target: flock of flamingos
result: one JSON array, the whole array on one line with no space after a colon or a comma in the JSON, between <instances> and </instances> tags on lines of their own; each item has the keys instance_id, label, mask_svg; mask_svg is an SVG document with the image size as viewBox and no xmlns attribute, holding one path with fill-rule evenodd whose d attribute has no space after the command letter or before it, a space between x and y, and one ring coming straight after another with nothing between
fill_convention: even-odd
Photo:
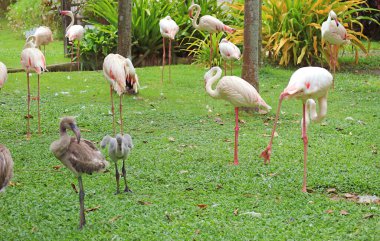
<instances>
[{"instance_id":1,"label":"flock of flamingos","mask_svg":"<svg viewBox=\"0 0 380 241\"><path fill-rule=\"evenodd\" d=\"M307 147L308 139L306 130L310 121L321 121L327 113L327 94L329 89L333 84L333 75L324 68L316 67L303 67L294 72L290 79L289 84L280 95L278 107L269 145L261 154L267 164L269 163L272 150L273 139L283 99L300 99L303 104L303 117L301 122L302 136L304 147L304 170L302 191L306 193L306 177ZM120 193L119 182L120 176L117 165L119 159L123 159L122 170L125 187L124 192L131 192L127 185L125 166L124 162L133 146L131 135L123 134L122 109L122 96L126 93L137 93L139 85L138 77L130 59L117 54L110 54L104 59L103 72L110 85L110 94L112 102L113 132L115 137L105 136L100 144L102 148L108 147L109 155L115 165L117 188L116 193ZM80 204L80 229L85 225L84 202L84 192L81 175L84 173L103 172L109 164L102 154L92 142L81 138L80 130L73 117L63 117L60 122L60 138L51 144L50 149L54 156L58 159L77 176L80 190L79 194ZM239 107L260 107L269 111L271 108L258 93L254 87L244 80L236 76L222 76L222 69L218 67L212 67L204 76L206 92L212 97L229 101L235 108L235 138L234 164L238 165L238 113ZM38 132L41 134L39 100L40 96L39 85L41 72L47 71L44 54L38 49L52 41L52 33L48 27L39 27L33 35L28 38L21 54L21 64L26 71L28 87L27 102L28 107L27 122L27 139L31 138L29 122L30 116L30 96L29 73L33 71L37 73L38 83ZM346 30L338 20L334 11L330 11L327 19L322 26L322 36L330 45L330 67L334 72L337 61L337 53L340 45L348 43ZM194 4L189 7L189 12L194 28L210 33L210 39L213 33L220 32L234 33L234 29L224 24L219 20L209 15L202 16L197 23L201 9L199 5ZM4 146L0 144L0 192L5 189L13 175L13 162L10 151ZM165 48L165 38L169 38L169 77L170 79L171 43L179 29L177 24L168 16L160 20L159 25L163 40L163 51L162 82L166 55ZM74 17L72 11L60 11L60 14L69 16L72 20L66 31L66 36L72 46L76 40L78 44L85 31L81 25L74 25ZM240 49L224 38L219 45L220 53L225 60L240 59ZM113 101L113 91L120 96L120 134L116 134L115 125L115 117ZM7 79L7 67L0 61L0 89ZM66 131L71 129L76 137L70 137ZM79 47L77 47L77 62L79 71ZM210 61L214 49L210 48ZM192 13L196 9L196 15L192 19ZM212 86L215 82L219 82L213 90ZM318 101L319 108L316 112L316 101Z\"/></svg>"}]
</instances>

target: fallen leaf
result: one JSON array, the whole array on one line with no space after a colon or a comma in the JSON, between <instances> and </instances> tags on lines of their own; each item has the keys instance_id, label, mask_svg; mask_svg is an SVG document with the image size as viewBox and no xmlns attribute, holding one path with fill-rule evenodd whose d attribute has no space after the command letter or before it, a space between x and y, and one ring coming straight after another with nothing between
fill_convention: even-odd
<instances>
[{"instance_id":1,"label":"fallen leaf","mask_svg":"<svg viewBox=\"0 0 380 241\"><path fill-rule=\"evenodd\" d=\"M138 200L140 201L137 202L141 205L150 205L153 203L150 202Z\"/></svg>"},{"instance_id":2,"label":"fallen leaf","mask_svg":"<svg viewBox=\"0 0 380 241\"><path fill-rule=\"evenodd\" d=\"M73 188L76 193L78 193L78 191L74 183L71 183L71 187Z\"/></svg>"},{"instance_id":3,"label":"fallen leaf","mask_svg":"<svg viewBox=\"0 0 380 241\"><path fill-rule=\"evenodd\" d=\"M30 115L25 115L24 118L27 119L32 119L33 117L33 116L29 114Z\"/></svg>"},{"instance_id":4,"label":"fallen leaf","mask_svg":"<svg viewBox=\"0 0 380 241\"><path fill-rule=\"evenodd\" d=\"M217 184L216 189L222 189L223 187L221 184Z\"/></svg>"},{"instance_id":5,"label":"fallen leaf","mask_svg":"<svg viewBox=\"0 0 380 241\"><path fill-rule=\"evenodd\" d=\"M180 169L179 174L184 174L189 172L186 170L181 170Z\"/></svg>"},{"instance_id":6,"label":"fallen leaf","mask_svg":"<svg viewBox=\"0 0 380 241\"><path fill-rule=\"evenodd\" d=\"M56 170L58 170L63 166L59 165L54 166L52 168Z\"/></svg>"},{"instance_id":7,"label":"fallen leaf","mask_svg":"<svg viewBox=\"0 0 380 241\"><path fill-rule=\"evenodd\" d=\"M327 126L329 124L327 122L323 122L322 121L321 126Z\"/></svg>"},{"instance_id":8,"label":"fallen leaf","mask_svg":"<svg viewBox=\"0 0 380 241\"><path fill-rule=\"evenodd\" d=\"M348 121L353 121L355 119L351 117L346 117L345 120Z\"/></svg>"},{"instance_id":9,"label":"fallen leaf","mask_svg":"<svg viewBox=\"0 0 380 241\"><path fill-rule=\"evenodd\" d=\"M98 206L91 208L85 209L85 212L90 212L98 210L101 206L99 204Z\"/></svg>"},{"instance_id":10,"label":"fallen leaf","mask_svg":"<svg viewBox=\"0 0 380 241\"><path fill-rule=\"evenodd\" d=\"M334 128L338 131L341 131L345 129L338 127Z\"/></svg>"},{"instance_id":11,"label":"fallen leaf","mask_svg":"<svg viewBox=\"0 0 380 241\"><path fill-rule=\"evenodd\" d=\"M170 223L172 220L172 219L169 213L167 212L165 212L165 216Z\"/></svg>"},{"instance_id":12,"label":"fallen leaf","mask_svg":"<svg viewBox=\"0 0 380 241\"><path fill-rule=\"evenodd\" d=\"M349 213L345 210L341 210L340 213L342 215L348 215Z\"/></svg>"},{"instance_id":13,"label":"fallen leaf","mask_svg":"<svg viewBox=\"0 0 380 241\"><path fill-rule=\"evenodd\" d=\"M362 217L365 219L369 219L374 217L376 215L369 213L367 214L366 214Z\"/></svg>"},{"instance_id":14,"label":"fallen leaf","mask_svg":"<svg viewBox=\"0 0 380 241\"><path fill-rule=\"evenodd\" d=\"M245 120L241 119L239 119L238 122L241 123L245 124L247 122Z\"/></svg>"},{"instance_id":15,"label":"fallen leaf","mask_svg":"<svg viewBox=\"0 0 380 241\"><path fill-rule=\"evenodd\" d=\"M269 176L274 177L278 175L278 173L270 173Z\"/></svg>"},{"instance_id":16,"label":"fallen leaf","mask_svg":"<svg viewBox=\"0 0 380 241\"><path fill-rule=\"evenodd\" d=\"M173 137L168 137L168 139L170 142L174 142L175 140L175 138Z\"/></svg>"},{"instance_id":17,"label":"fallen leaf","mask_svg":"<svg viewBox=\"0 0 380 241\"><path fill-rule=\"evenodd\" d=\"M328 188L327 191L327 193L337 193L336 189L334 188Z\"/></svg>"},{"instance_id":18,"label":"fallen leaf","mask_svg":"<svg viewBox=\"0 0 380 241\"><path fill-rule=\"evenodd\" d=\"M114 217L109 220L109 222L113 223L114 222L123 216L119 215L118 215Z\"/></svg>"},{"instance_id":19,"label":"fallen leaf","mask_svg":"<svg viewBox=\"0 0 380 241\"><path fill-rule=\"evenodd\" d=\"M196 229L194 233L197 235L200 234L201 230L200 229L197 229L197 231Z\"/></svg>"},{"instance_id":20,"label":"fallen leaf","mask_svg":"<svg viewBox=\"0 0 380 241\"><path fill-rule=\"evenodd\" d=\"M238 214L238 209L235 209L233 212L233 213L236 217Z\"/></svg>"},{"instance_id":21,"label":"fallen leaf","mask_svg":"<svg viewBox=\"0 0 380 241\"><path fill-rule=\"evenodd\" d=\"M224 142L231 142L231 140L229 139L225 139Z\"/></svg>"},{"instance_id":22,"label":"fallen leaf","mask_svg":"<svg viewBox=\"0 0 380 241\"><path fill-rule=\"evenodd\" d=\"M349 193L345 193L344 196L346 199L357 199L358 198L357 195Z\"/></svg>"},{"instance_id":23,"label":"fallen leaf","mask_svg":"<svg viewBox=\"0 0 380 241\"><path fill-rule=\"evenodd\" d=\"M213 120L220 125L224 125L224 123L220 117L217 117Z\"/></svg>"},{"instance_id":24,"label":"fallen leaf","mask_svg":"<svg viewBox=\"0 0 380 241\"><path fill-rule=\"evenodd\" d=\"M184 190L189 191L191 191L195 189L193 187L189 187Z\"/></svg>"},{"instance_id":25,"label":"fallen leaf","mask_svg":"<svg viewBox=\"0 0 380 241\"><path fill-rule=\"evenodd\" d=\"M9 181L9 186L13 186L11 187L22 185L18 182Z\"/></svg>"},{"instance_id":26,"label":"fallen leaf","mask_svg":"<svg viewBox=\"0 0 380 241\"><path fill-rule=\"evenodd\" d=\"M330 210L326 210L325 213L330 214L334 212L333 210L329 209Z\"/></svg>"},{"instance_id":27,"label":"fallen leaf","mask_svg":"<svg viewBox=\"0 0 380 241\"><path fill-rule=\"evenodd\" d=\"M208 207L208 205L206 204L198 204L197 206L202 209L204 209Z\"/></svg>"}]
</instances>

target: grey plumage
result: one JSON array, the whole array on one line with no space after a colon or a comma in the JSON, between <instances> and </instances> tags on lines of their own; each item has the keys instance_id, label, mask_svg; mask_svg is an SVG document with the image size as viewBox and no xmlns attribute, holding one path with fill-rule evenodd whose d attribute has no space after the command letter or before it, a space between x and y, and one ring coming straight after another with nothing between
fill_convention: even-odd
<instances>
[{"instance_id":1,"label":"grey plumage","mask_svg":"<svg viewBox=\"0 0 380 241\"><path fill-rule=\"evenodd\" d=\"M50 149L54 156L58 159L77 176L80 190L79 194L80 200L80 230L85 225L84 206L84 191L81 177L82 173L92 174L94 172L103 172L109 164L105 159L101 153L92 142L81 138L80 131L76 124L74 117L63 117L60 123L60 139L55 141L50 145ZM77 138L71 137L67 134L66 129L71 129Z\"/></svg>"},{"instance_id":2,"label":"grey plumage","mask_svg":"<svg viewBox=\"0 0 380 241\"><path fill-rule=\"evenodd\" d=\"M0 192L4 191L10 180L13 176L13 160L10 152L4 145L0 144Z\"/></svg>"},{"instance_id":3,"label":"grey plumage","mask_svg":"<svg viewBox=\"0 0 380 241\"><path fill-rule=\"evenodd\" d=\"M106 148L107 144L109 144L108 151L110 157L115 164L115 172L117 185L117 189L116 193L120 193L119 182L120 175L118 169L117 165L117 161L121 159L123 160L122 172L124 180L125 186L124 192L130 192L132 191L128 188L126 178L125 161L127 158L131 149L133 148L133 144L131 136L129 134L125 134L123 137L121 134L117 134L115 138L111 137L107 135L103 138L100 145L102 149Z\"/></svg>"}]
</instances>

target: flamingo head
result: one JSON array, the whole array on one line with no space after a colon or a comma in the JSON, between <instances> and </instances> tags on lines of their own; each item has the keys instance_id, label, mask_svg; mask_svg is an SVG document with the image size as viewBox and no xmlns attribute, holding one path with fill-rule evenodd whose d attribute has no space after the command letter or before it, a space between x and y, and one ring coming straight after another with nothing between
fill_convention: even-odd
<instances>
[{"instance_id":1,"label":"flamingo head","mask_svg":"<svg viewBox=\"0 0 380 241\"><path fill-rule=\"evenodd\" d=\"M80 130L77 125L75 120L74 117L65 117L61 119L60 126L61 130L64 131L67 129L71 129L74 133L76 137L78 143L80 143L81 135Z\"/></svg>"},{"instance_id":2,"label":"flamingo head","mask_svg":"<svg viewBox=\"0 0 380 241\"><path fill-rule=\"evenodd\" d=\"M334 20L336 24L336 26L339 26L339 22L338 22L336 13L335 13L332 9L329 13L330 18Z\"/></svg>"},{"instance_id":3,"label":"flamingo head","mask_svg":"<svg viewBox=\"0 0 380 241\"><path fill-rule=\"evenodd\" d=\"M225 38L224 38L219 42L222 43L228 43L229 41Z\"/></svg>"},{"instance_id":4,"label":"flamingo head","mask_svg":"<svg viewBox=\"0 0 380 241\"><path fill-rule=\"evenodd\" d=\"M193 0L188 10L189 12L189 17L192 18L193 18L193 8L196 7L197 4L194 4L194 0Z\"/></svg>"}]
</instances>

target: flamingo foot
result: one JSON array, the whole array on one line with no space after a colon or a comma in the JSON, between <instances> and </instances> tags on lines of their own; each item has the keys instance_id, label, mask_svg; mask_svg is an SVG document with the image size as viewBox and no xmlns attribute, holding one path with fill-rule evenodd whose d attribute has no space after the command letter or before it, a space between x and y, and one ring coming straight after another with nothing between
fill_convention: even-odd
<instances>
[{"instance_id":1,"label":"flamingo foot","mask_svg":"<svg viewBox=\"0 0 380 241\"><path fill-rule=\"evenodd\" d=\"M264 164L268 164L270 163L271 147L272 146L268 146L261 154L260 157L264 158Z\"/></svg>"},{"instance_id":2,"label":"flamingo foot","mask_svg":"<svg viewBox=\"0 0 380 241\"><path fill-rule=\"evenodd\" d=\"M132 190L127 187L125 187L124 192L134 193L132 191Z\"/></svg>"},{"instance_id":3,"label":"flamingo foot","mask_svg":"<svg viewBox=\"0 0 380 241\"><path fill-rule=\"evenodd\" d=\"M26 115L23 117L26 119L32 119L34 117L30 114Z\"/></svg>"},{"instance_id":4,"label":"flamingo foot","mask_svg":"<svg viewBox=\"0 0 380 241\"><path fill-rule=\"evenodd\" d=\"M32 100L39 100L39 99L38 95L37 97L32 97Z\"/></svg>"}]
</instances>

